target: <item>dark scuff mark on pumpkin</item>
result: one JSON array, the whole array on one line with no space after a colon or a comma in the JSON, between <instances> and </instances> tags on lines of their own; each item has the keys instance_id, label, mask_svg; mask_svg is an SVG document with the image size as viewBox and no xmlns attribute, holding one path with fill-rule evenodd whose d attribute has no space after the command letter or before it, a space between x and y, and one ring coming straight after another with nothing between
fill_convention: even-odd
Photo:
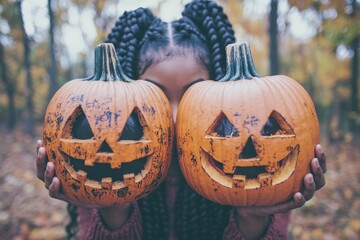
<instances>
[{"instance_id":1,"label":"dark scuff mark on pumpkin","mask_svg":"<svg viewBox=\"0 0 360 240\"><path fill-rule=\"evenodd\" d=\"M141 154L142 153L145 153L147 155L150 151L150 149L148 145L144 146L146 147L140 149Z\"/></svg>"},{"instance_id":2,"label":"dark scuff mark on pumpkin","mask_svg":"<svg viewBox=\"0 0 360 240\"><path fill-rule=\"evenodd\" d=\"M45 136L47 142L50 143L51 143L52 140L51 137L47 136Z\"/></svg>"},{"instance_id":3,"label":"dark scuff mark on pumpkin","mask_svg":"<svg viewBox=\"0 0 360 240\"><path fill-rule=\"evenodd\" d=\"M59 115L56 120L57 126L61 126L60 125L63 121L63 116L61 115Z\"/></svg>"},{"instance_id":4,"label":"dark scuff mark on pumpkin","mask_svg":"<svg viewBox=\"0 0 360 240\"><path fill-rule=\"evenodd\" d=\"M124 198L127 194L128 192L128 187L126 187L119 189L117 192L117 196L120 197Z\"/></svg>"},{"instance_id":5,"label":"dark scuff mark on pumpkin","mask_svg":"<svg viewBox=\"0 0 360 240\"><path fill-rule=\"evenodd\" d=\"M161 125L159 129L161 129L157 132L156 133L157 137L158 136L157 142L162 145L167 145L167 141L168 137L166 133L162 127Z\"/></svg>"},{"instance_id":6,"label":"dark scuff mark on pumpkin","mask_svg":"<svg viewBox=\"0 0 360 240\"><path fill-rule=\"evenodd\" d=\"M197 165L197 160L194 154L193 153L189 153L191 154L191 161L195 168Z\"/></svg>"},{"instance_id":7,"label":"dark scuff mark on pumpkin","mask_svg":"<svg viewBox=\"0 0 360 240\"><path fill-rule=\"evenodd\" d=\"M181 157L182 157L183 151L183 149L179 147L178 150L178 156Z\"/></svg>"},{"instance_id":8,"label":"dark scuff mark on pumpkin","mask_svg":"<svg viewBox=\"0 0 360 240\"><path fill-rule=\"evenodd\" d=\"M98 190L92 189L91 191L92 195L96 198L100 198L99 199L102 197L103 193L96 191Z\"/></svg>"},{"instance_id":9,"label":"dark scuff mark on pumpkin","mask_svg":"<svg viewBox=\"0 0 360 240\"><path fill-rule=\"evenodd\" d=\"M156 111L154 107L152 106L149 107L144 104L143 106L142 104L142 110L145 112L147 112L150 113L153 117L156 113Z\"/></svg>"},{"instance_id":10,"label":"dark scuff mark on pumpkin","mask_svg":"<svg viewBox=\"0 0 360 240\"><path fill-rule=\"evenodd\" d=\"M211 152L214 153L214 149L213 142L214 141L213 138L210 138L210 140Z\"/></svg>"},{"instance_id":11,"label":"dark scuff mark on pumpkin","mask_svg":"<svg viewBox=\"0 0 360 240\"><path fill-rule=\"evenodd\" d=\"M170 144L172 140L172 134L171 127L169 127L168 130L168 144Z\"/></svg>"},{"instance_id":12,"label":"dark scuff mark on pumpkin","mask_svg":"<svg viewBox=\"0 0 360 240\"><path fill-rule=\"evenodd\" d=\"M50 150L52 159L55 160L56 160L57 156L56 158L56 154L54 150Z\"/></svg>"},{"instance_id":13,"label":"dark scuff mark on pumpkin","mask_svg":"<svg viewBox=\"0 0 360 240\"><path fill-rule=\"evenodd\" d=\"M78 186L74 183L71 184L72 189L76 192L79 192L77 191L81 188Z\"/></svg>"},{"instance_id":14,"label":"dark scuff mark on pumpkin","mask_svg":"<svg viewBox=\"0 0 360 240\"><path fill-rule=\"evenodd\" d=\"M247 115L247 118L244 120L243 125L244 128L247 129L248 133L250 133L250 127L253 127L258 126L259 120L260 119L256 116L251 116Z\"/></svg>"},{"instance_id":15,"label":"dark scuff mark on pumpkin","mask_svg":"<svg viewBox=\"0 0 360 240\"><path fill-rule=\"evenodd\" d=\"M92 100L94 101L87 101L85 105L86 105L87 108L93 108L98 109L100 108L100 104L97 100L97 99Z\"/></svg>"},{"instance_id":16,"label":"dark scuff mark on pumpkin","mask_svg":"<svg viewBox=\"0 0 360 240\"><path fill-rule=\"evenodd\" d=\"M83 102L84 95L83 94L81 95L77 95L70 97L70 98L67 103L74 104Z\"/></svg>"},{"instance_id":17,"label":"dark scuff mark on pumpkin","mask_svg":"<svg viewBox=\"0 0 360 240\"><path fill-rule=\"evenodd\" d=\"M110 129L111 125L112 119L114 116L114 118L118 118L117 113L114 113L110 111L105 111L105 112L96 117L95 121L95 125L98 125L98 123L103 121L107 120L108 124L107 124Z\"/></svg>"}]
</instances>

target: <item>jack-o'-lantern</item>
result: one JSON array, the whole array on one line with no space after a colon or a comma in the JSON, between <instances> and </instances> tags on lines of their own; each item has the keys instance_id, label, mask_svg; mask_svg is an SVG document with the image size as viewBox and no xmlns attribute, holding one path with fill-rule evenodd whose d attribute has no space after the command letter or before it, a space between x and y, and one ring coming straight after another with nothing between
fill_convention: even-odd
<instances>
[{"instance_id":1,"label":"jack-o'-lantern","mask_svg":"<svg viewBox=\"0 0 360 240\"><path fill-rule=\"evenodd\" d=\"M158 87L148 81L140 80L131 80L123 74L114 46L110 44L101 44L95 48L95 71L92 77L70 81L58 90L48 105L43 126L43 139L49 161L54 162L56 176L60 179L62 192L71 198L90 205L107 206L131 202L145 196L157 187L166 175L170 163L172 148L174 125L170 105L166 97Z\"/></svg>"},{"instance_id":2,"label":"jack-o'-lantern","mask_svg":"<svg viewBox=\"0 0 360 240\"><path fill-rule=\"evenodd\" d=\"M186 180L193 189L206 198L221 204L237 206L259 206L270 205L288 200L292 197L294 193L301 190L304 176L310 172L310 163L314 156L314 149L319 140L319 125L315 109L310 97L300 84L288 77L280 75L276 76L260 77L254 67L248 43L237 43L227 46L227 74L219 81L205 81L194 84L185 93L180 103L177 116L177 138L179 161L180 166Z\"/></svg>"}]
</instances>

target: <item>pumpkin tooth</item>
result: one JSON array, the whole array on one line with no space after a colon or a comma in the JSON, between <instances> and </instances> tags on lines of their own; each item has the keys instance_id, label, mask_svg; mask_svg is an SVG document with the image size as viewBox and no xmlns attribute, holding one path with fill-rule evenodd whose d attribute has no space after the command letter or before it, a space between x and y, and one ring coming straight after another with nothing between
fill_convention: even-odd
<instances>
[{"instance_id":1,"label":"pumpkin tooth","mask_svg":"<svg viewBox=\"0 0 360 240\"><path fill-rule=\"evenodd\" d=\"M87 173L85 171L81 170L80 170L78 171L77 172L77 181L78 179L81 183L82 182L86 181L87 177Z\"/></svg>"},{"instance_id":2,"label":"pumpkin tooth","mask_svg":"<svg viewBox=\"0 0 360 240\"><path fill-rule=\"evenodd\" d=\"M245 188L246 182L246 176L244 175L239 175L235 174L232 179L233 179L232 181L234 189L235 188Z\"/></svg>"},{"instance_id":3,"label":"pumpkin tooth","mask_svg":"<svg viewBox=\"0 0 360 240\"><path fill-rule=\"evenodd\" d=\"M85 166L94 166L95 162L94 159L86 159L84 162Z\"/></svg>"},{"instance_id":4,"label":"pumpkin tooth","mask_svg":"<svg viewBox=\"0 0 360 240\"><path fill-rule=\"evenodd\" d=\"M262 187L264 187L271 186L272 184L272 175L269 173L261 173L263 174L259 174L257 180L258 178L258 181Z\"/></svg>"},{"instance_id":5,"label":"pumpkin tooth","mask_svg":"<svg viewBox=\"0 0 360 240\"><path fill-rule=\"evenodd\" d=\"M223 167L223 171L227 174L234 174L235 172L235 167L234 166L224 165Z\"/></svg>"},{"instance_id":6,"label":"pumpkin tooth","mask_svg":"<svg viewBox=\"0 0 360 240\"><path fill-rule=\"evenodd\" d=\"M141 170L141 173L139 173L143 176L141 177L145 177L148 171L147 171L145 169Z\"/></svg>"},{"instance_id":7,"label":"pumpkin tooth","mask_svg":"<svg viewBox=\"0 0 360 240\"><path fill-rule=\"evenodd\" d=\"M135 174L133 173L128 173L130 174L125 174L123 175L124 181L124 183L128 186L134 184L135 184Z\"/></svg>"},{"instance_id":8,"label":"pumpkin tooth","mask_svg":"<svg viewBox=\"0 0 360 240\"><path fill-rule=\"evenodd\" d=\"M104 189L111 189L112 187L112 178L110 177L105 177L107 178L102 178L101 183L101 187Z\"/></svg>"}]
</instances>

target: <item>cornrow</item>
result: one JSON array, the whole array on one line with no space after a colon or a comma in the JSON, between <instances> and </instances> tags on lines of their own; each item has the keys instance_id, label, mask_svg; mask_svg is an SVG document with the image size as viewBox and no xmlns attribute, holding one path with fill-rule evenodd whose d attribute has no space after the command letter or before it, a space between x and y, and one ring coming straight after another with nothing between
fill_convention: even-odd
<instances>
[{"instance_id":1,"label":"cornrow","mask_svg":"<svg viewBox=\"0 0 360 240\"><path fill-rule=\"evenodd\" d=\"M143 38L148 29L156 18L152 13L150 9L146 8L139 8L133 11L126 12L117 20L113 29L112 29L105 42L114 44L121 64L122 68L126 75L133 79L138 79L138 67L139 45L140 42Z\"/></svg>"},{"instance_id":2,"label":"cornrow","mask_svg":"<svg viewBox=\"0 0 360 240\"><path fill-rule=\"evenodd\" d=\"M235 38L234 33L232 26L227 17L224 13L222 7L216 4L215 2L206 0L198 0L190 3L185 6L185 9L182 14L184 19L193 23L205 37L208 41L208 45L210 50L211 67L210 68L210 75L214 80L218 80L223 76L225 72L226 60L226 56L225 49L228 44L235 42Z\"/></svg>"}]
</instances>

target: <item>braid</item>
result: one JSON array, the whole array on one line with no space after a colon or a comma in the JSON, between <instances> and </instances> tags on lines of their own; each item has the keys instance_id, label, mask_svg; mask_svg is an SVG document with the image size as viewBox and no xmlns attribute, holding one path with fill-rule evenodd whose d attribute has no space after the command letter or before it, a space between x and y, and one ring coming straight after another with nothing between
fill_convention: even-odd
<instances>
[{"instance_id":1,"label":"braid","mask_svg":"<svg viewBox=\"0 0 360 240\"><path fill-rule=\"evenodd\" d=\"M137 201L140 207L141 211L143 227L143 239L150 240L166 240L168 236L169 231L168 220L169 222L166 203L166 187L163 182L158 188L146 197Z\"/></svg>"},{"instance_id":2,"label":"braid","mask_svg":"<svg viewBox=\"0 0 360 240\"><path fill-rule=\"evenodd\" d=\"M77 217L77 208L75 205L69 204L67 206L67 210L69 214L70 218L70 222L66 225L67 239L69 240L73 240L77 239L77 235L76 235L78 230Z\"/></svg>"},{"instance_id":3,"label":"braid","mask_svg":"<svg viewBox=\"0 0 360 240\"><path fill-rule=\"evenodd\" d=\"M230 207L217 204L204 198L191 189L183 180L181 191L178 194L176 205L176 234L179 240L193 239L214 240L221 239L225 229L228 223Z\"/></svg>"},{"instance_id":4,"label":"braid","mask_svg":"<svg viewBox=\"0 0 360 240\"><path fill-rule=\"evenodd\" d=\"M113 43L116 49L122 68L127 76L133 79L138 79L138 61L139 57L140 42L143 38L148 29L156 18L152 13L150 9L146 8L139 8L133 11L125 12L116 22L114 27L104 42Z\"/></svg>"},{"instance_id":5,"label":"braid","mask_svg":"<svg viewBox=\"0 0 360 240\"><path fill-rule=\"evenodd\" d=\"M215 2L206 0L198 0L190 3L185 6L185 9L182 14L184 19L193 23L205 37L208 41L211 62L210 69L210 75L213 79L218 80L225 74L226 58L226 54L225 49L228 44L235 42L234 31L227 17L224 13L222 7L216 4Z\"/></svg>"}]
</instances>

